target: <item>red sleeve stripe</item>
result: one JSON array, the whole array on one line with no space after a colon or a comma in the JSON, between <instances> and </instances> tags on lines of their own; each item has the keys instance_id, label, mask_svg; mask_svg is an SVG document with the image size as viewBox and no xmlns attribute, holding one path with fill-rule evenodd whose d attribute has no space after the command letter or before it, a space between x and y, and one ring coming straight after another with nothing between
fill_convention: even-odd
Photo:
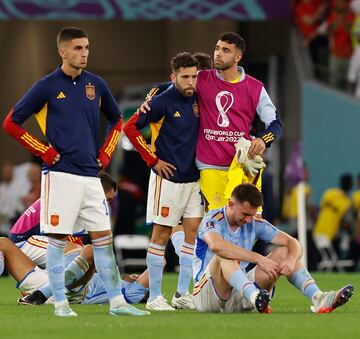
<instances>
[{"instance_id":1,"label":"red sleeve stripe","mask_svg":"<svg viewBox=\"0 0 360 339\"><path fill-rule=\"evenodd\" d=\"M104 152L110 157L114 151L118 141L120 134L120 132L116 130L115 130L111 138L109 143Z\"/></svg>"},{"instance_id":2,"label":"red sleeve stripe","mask_svg":"<svg viewBox=\"0 0 360 339\"><path fill-rule=\"evenodd\" d=\"M44 153L50 148L46 146L38 141L34 138L28 133L27 132L21 136L21 139L25 142L31 147L36 150L42 153Z\"/></svg>"},{"instance_id":3,"label":"red sleeve stripe","mask_svg":"<svg viewBox=\"0 0 360 339\"><path fill-rule=\"evenodd\" d=\"M146 150L154 159L157 158L157 157L149 147L148 147L146 142L142 135L138 136L137 135L136 139L140 146Z\"/></svg>"}]
</instances>

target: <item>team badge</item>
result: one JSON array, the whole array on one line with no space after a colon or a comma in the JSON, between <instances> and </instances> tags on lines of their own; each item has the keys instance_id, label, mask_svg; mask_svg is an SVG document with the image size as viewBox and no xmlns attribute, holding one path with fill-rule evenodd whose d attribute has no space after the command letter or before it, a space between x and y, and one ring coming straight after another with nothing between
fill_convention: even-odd
<instances>
[{"instance_id":1,"label":"team badge","mask_svg":"<svg viewBox=\"0 0 360 339\"><path fill-rule=\"evenodd\" d=\"M55 227L56 226L59 224L59 215L55 214L53 215L51 215L50 221L51 225Z\"/></svg>"},{"instance_id":2,"label":"team badge","mask_svg":"<svg viewBox=\"0 0 360 339\"><path fill-rule=\"evenodd\" d=\"M86 86L86 95L89 100L94 100L95 98L95 86L90 83L87 85Z\"/></svg>"},{"instance_id":3,"label":"team badge","mask_svg":"<svg viewBox=\"0 0 360 339\"><path fill-rule=\"evenodd\" d=\"M206 229L209 229L207 230L215 228L215 223L210 221L206 223Z\"/></svg>"},{"instance_id":4,"label":"team badge","mask_svg":"<svg viewBox=\"0 0 360 339\"><path fill-rule=\"evenodd\" d=\"M161 209L161 216L164 217L168 217L169 215L170 207L162 206Z\"/></svg>"},{"instance_id":5,"label":"team badge","mask_svg":"<svg viewBox=\"0 0 360 339\"><path fill-rule=\"evenodd\" d=\"M199 107L197 102L196 102L191 106L193 107L193 111L196 117L199 117Z\"/></svg>"}]
</instances>

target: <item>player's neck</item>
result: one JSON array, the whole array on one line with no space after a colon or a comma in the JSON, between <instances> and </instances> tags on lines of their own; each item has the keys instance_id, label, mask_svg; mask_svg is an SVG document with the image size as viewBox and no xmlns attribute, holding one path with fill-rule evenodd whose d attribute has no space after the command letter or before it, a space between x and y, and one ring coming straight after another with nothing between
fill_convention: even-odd
<instances>
[{"instance_id":1,"label":"player's neck","mask_svg":"<svg viewBox=\"0 0 360 339\"><path fill-rule=\"evenodd\" d=\"M232 214L227 205L225 208L226 219L229 225L232 230L235 230L238 226L235 222Z\"/></svg>"},{"instance_id":2,"label":"player's neck","mask_svg":"<svg viewBox=\"0 0 360 339\"><path fill-rule=\"evenodd\" d=\"M62 64L61 68L63 72L67 75L72 77L72 79L73 79L80 75L82 71L82 69L81 68L77 69L73 67L69 66L71 65Z\"/></svg>"},{"instance_id":3,"label":"player's neck","mask_svg":"<svg viewBox=\"0 0 360 339\"><path fill-rule=\"evenodd\" d=\"M240 73L236 65L233 67L229 68L225 70L221 70L220 73L224 80L224 81L231 82L233 81L240 76L241 72Z\"/></svg>"}]
</instances>

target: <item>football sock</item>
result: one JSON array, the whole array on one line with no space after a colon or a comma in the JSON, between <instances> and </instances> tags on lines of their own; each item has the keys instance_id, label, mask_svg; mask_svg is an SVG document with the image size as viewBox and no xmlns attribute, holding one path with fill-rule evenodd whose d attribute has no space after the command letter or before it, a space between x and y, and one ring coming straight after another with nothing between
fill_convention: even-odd
<instances>
[{"instance_id":1,"label":"football sock","mask_svg":"<svg viewBox=\"0 0 360 339\"><path fill-rule=\"evenodd\" d=\"M94 260L97 272L98 272L105 286L105 288L109 297L110 305L110 309L124 304L125 302L121 292L121 281L119 271L115 259L112 243L112 235L107 236L92 240L92 242L94 253Z\"/></svg>"},{"instance_id":2,"label":"football sock","mask_svg":"<svg viewBox=\"0 0 360 339\"><path fill-rule=\"evenodd\" d=\"M151 301L157 297L157 296L162 295L161 291L161 287L163 272L164 260L164 256L165 246L150 243L147 252L146 261L148 269L149 277L149 301Z\"/></svg>"},{"instance_id":3,"label":"football sock","mask_svg":"<svg viewBox=\"0 0 360 339\"><path fill-rule=\"evenodd\" d=\"M188 291L189 287L192 277L193 270L192 267L193 259L194 245L189 244L185 242L184 242L181 248L180 258L179 262L180 264L180 268L178 281L177 290L180 294L181 295L185 295Z\"/></svg>"},{"instance_id":4,"label":"football sock","mask_svg":"<svg viewBox=\"0 0 360 339\"><path fill-rule=\"evenodd\" d=\"M250 281L247 277L245 273L240 269L239 269L232 274L230 280L230 285L234 287L236 291L243 293L246 299L250 300L253 303L255 303L255 299L257 294L257 289L253 282Z\"/></svg>"},{"instance_id":5,"label":"football sock","mask_svg":"<svg viewBox=\"0 0 360 339\"><path fill-rule=\"evenodd\" d=\"M47 252L46 262L49 281L51 291L56 303L62 302L67 300L64 289L65 288L64 255L64 250L66 243L66 241L53 238L49 237Z\"/></svg>"},{"instance_id":6,"label":"football sock","mask_svg":"<svg viewBox=\"0 0 360 339\"><path fill-rule=\"evenodd\" d=\"M0 251L0 276L1 276L4 270L4 256L3 252Z\"/></svg>"},{"instance_id":7,"label":"football sock","mask_svg":"<svg viewBox=\"0 0 360 339\"><path fill-rule=\"evenodd\" d=\"M89 265L86 260L82 255L79 255L73 259L68 265L65 269L65 286L68 286L81 279L88 270L89 269ZM38 289L40 290L46 298L49 298L52 294L50 283Z\"/></svg>"},{"instance_id":8,"label":"football sock","mask_svg":"<svg viewBox=\"0 0 360 339\"><path fill-rule=\"evenodd\" d=\"M89 268L89 264L85 258L80 254L74 258L68 265L65 270L65 286L68 286L76 282L82 278L85 275Z\"/></svg>"},{"instance_id":9,"label":"football sock","mask_svg":"<svg viewBox=\"0 0 360 339\"><path fill-rule=\"evenodd\" d=\"M180 259L181 253L181 248L184 242L185 235L184 231L180 231L173 233L171 237L171 241L174 247L175 251L175 252L178 256Z\"/></svg>"},{"instance_id":10,"label":"football sock","mask_svg":"<svg viewBox=\"0 0 360 339\"><path fill-rule=\"evenodd\" d=\"M313 296L318 292L320 292L320 290L306 268L302 268L294 273L288 278L289 282L302 292L305 296L312 300Z\"/></svg>"}]
</instances>

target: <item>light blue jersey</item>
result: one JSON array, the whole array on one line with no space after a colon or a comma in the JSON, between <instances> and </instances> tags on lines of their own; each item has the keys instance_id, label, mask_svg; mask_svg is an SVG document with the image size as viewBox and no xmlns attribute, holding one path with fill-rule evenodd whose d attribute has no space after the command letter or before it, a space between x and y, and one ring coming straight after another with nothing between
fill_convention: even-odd
<instances>
[{"instance_id":1,"label":"light blue jersey","mask_svg":"<svg viewBox=\"0 0 360 339\"><path fill-rule=\"evenodd\" d=\"M225 210L226 206L222 208L210 211L205 215L200 224L197 234L195 245L193 265L193 273L194 283L198 282L214 254L210 249L204 239L205 234L208 232L214 232L219 234L223 239L247 250L251 251L254 244L257 239L270 243L279 232L277 228L265 220L261 219L253 219L253 221L238 228L235 231L231 229L226 218ZM240 267L244 270L249 263L247 262L241 262Z\"/></svg>"},{"instance_id":2,"label":"light blue jersey","mask_svg":"<svg viewBox=\"0 0 360 339\"><path fill-rule=\"evenodd\" d=\"M104 285L98 273L94 273L94 275L90 282L88 292L85 298L82 302L82 304L104 304L109 303L109 299ZM121 279L122 293L126 301L131 304L136 304L141 302L141 301L149 290L136 281L132 283L122 280Z\"/></svg>"}]
</instances>

